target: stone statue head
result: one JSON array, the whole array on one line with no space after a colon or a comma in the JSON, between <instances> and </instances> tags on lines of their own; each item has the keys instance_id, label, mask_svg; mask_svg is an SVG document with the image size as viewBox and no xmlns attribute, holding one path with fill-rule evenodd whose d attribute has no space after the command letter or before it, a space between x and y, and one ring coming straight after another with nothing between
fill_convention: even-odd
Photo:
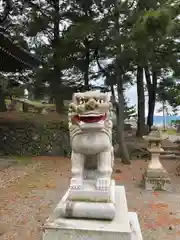
<instances>
[{"instance_id":1,"label":"stone statue head","mask_svg":"<svg viewBox=\"0 0 180 240\"><path fill-rule=\"evenodd\" d=\"M108 96L106 93L102 93L98 91L88 91L86 92L74 93L72 101L69 106L69 120L70 120L72 124L74 124L78 125L81 129L92 128L99 128L104 127L104 124L107 119L109 119L109 109L111 108L111 104L109 101Z\"/></svg>"}]
</instances>

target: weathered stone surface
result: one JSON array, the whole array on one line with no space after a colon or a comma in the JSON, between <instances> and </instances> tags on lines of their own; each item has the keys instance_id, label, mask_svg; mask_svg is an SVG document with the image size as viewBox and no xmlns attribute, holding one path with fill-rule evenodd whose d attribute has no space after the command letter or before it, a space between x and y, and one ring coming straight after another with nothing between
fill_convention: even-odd
<instances>
[{"instance_id":1,"label":"weathered stone surface","mask_svg":"<svg viewBox=\"0 0 180 240\"><path fill-rule=\"evenodd\" d=\"M112 144L112 122L109 116L109 111L111 104L109 103L107 94L94 91L88 91L90 92L78 93L73 94L73 101L70 105L69 112L69 126L70 138L72 149L71 159L72 167L71 171L73 176L71 177L69 195L66 200L65 209L69 206L73 207L74 211L71 217L80 217L106 219L112 219L115 211L114 203L115 185L111 178L112 170L114 162L114 156ZM105 217L106 209L108 214ZM98 211L99 208L103 211Z\"/></svg>"},{"instance_id":2,"label":"weathered stone surface","mask_svg":"<svg viewBox=\"0 0 180 240\"><path fill-rule=\"evenodd\" d=\"M54 156L52 155L61 156L69 156L70 152L69 135L67 123L62 122L56 123L49 123L43 124L33 123L26 121L8 122L1 122L0 127L0 143L1 147L0 151L0 155L23 155L30 156L35 155Z\"/></svg>"},{"instance_id":3,"label":"weathered stone surface","mask_svg":"<svg viewBox=\"0 0 180 240\"><path fill-rule=\"evenodd\" d=\"M96 187L96 181L94 180L85 180L82 189L70 189L69 193L68 200L86 202L103 202L108 203L113 202L114 204L114 197L115 185L115 181L113 180L111 180L111 184L110 188L105 191L97 190Z\"/></svg>"},{"instance_id":4,"label":"weathered stone surface","mask_svg":"<svg viewBox=\"0 0 180 240\"><path fill-rule=\"evenodd\" d=\"M92 202L88 200L89 201L69 201L68 199L69 191L68 191L63 198L60 203L56 210L57 215L63 217L70 218L74 218L93 219L112 220L114 218L115 214L115 197L113 194L111 197L111 201L109 202L101 201L103 202Z\"/></svg>"},{"instance_id":5,"label":"weathered stone surface","mask_svg":"<svg viewBox=\"0 0 180 240\"><path fill-rule=\"evenodd\" d=\"M172 190L171 181L169 177L168 176L166 177L149 177L145 175L143 177L143 184L146 190L153 191L170 191Z\"/></svg>"},{"instance_id":6,"label":"weathered stone surface","mask_svg":"<svg viewBox=\"0 0 180 240\"><path fill-rule=\"evenodd\" d=\"M76 218L98 219L102 219L111 220L114 218L115 214L115 183L116 182L112 181L111 188L111 190L108 198L107 192L97 191L97 194L95 189L91 191L91 183L89 187L90 187L89 192L87 192L88 188L84 188L86 189L84 192L80 190L79 189L80 193L76 193L75 191L73 196L71 193L71 189L69 189L64 197L61 202L60 207L61 208L57 208L57 210L60 214L60 216ZM92 194L92 196L89 195Z\"/></svg>"},{"instance_id":7,"label":"weathered stone surface","mask_svg":"<svg viewBox=\"0 0 180 240\"><path fill-rule=\"evenodd\" d=\"M142 240L141 232L136 213L128 213L126 198L125 194L125 190L123 186L116 186L116 198L115 203L116 201L115 207L116 205L115 218L111 221L96 220L78 219L71 219L59 217L58 210L61 206L62 202L60 202L56 209L54 213L47 221L44 226L43 240L58 240L63 239L70 240L68 239L75 240L112 240L110 239L117 240Z\"/></svg>"},{"instance_id":8,"label":"weathered stone surface","mask_svg":"<svg viewBox=\"0 0 180 240\"><path fill-rule=\"evenodd\" d=\"M112 178L112 171L114 163L114 154L112 144L112 122L109 115L110 104L106 94L91 91L83 93L75 93L73 96L73 102L70 106L69 113L69 124L70 138L72 149L71 159L72 167L72 176L69 189L56 208L53 216L45 223L43 240L56 240L61 239L82 240L86 239L101 240L99 239L109 240L112 238L115 240L141 240L142 238L138 221L135 214L128 214L125 190L123 186L115 187L115 182ZM130 226L134 226L133 230Z\"/></svg>"},{"instance_id":9,"label":"weathered stone surface","mask_svg":"<svg viewBox=\"0 0 180 240\"><path fill-rule=\"evenodd\" d=\"M84 176L83 175L84 169L89 170L92 166L86 161L91 162L90 156L95 163L92 170L95 170L94 167L98 170L98 177L102 177L102 181L97 179L97 185L102 184L105 186L99 186L99 188L104 187L108 188L110 182L112 170L113 160L112 135L112 122L109 116L109 110L111 105L108 100L108 95L104 93L100 93L99 91L90 91L82 93L75 93L73 96L73 101L69 107L69 128L72 150L71 160L72 164L72 171L71 188L77 188L82 187L83 180Z\"/></svg>"},{"instance_id":10,"label":"weathered stone surface","mask_svg":"<svg viewBox=\"0 0 180 240\"><path fill-rule=\"evenodd\" d=\"M145 173L146 177L151 178L168 178L169 175L167 171L163 168L156 169L150 168L148 168Z\"/></svg>"},{"instance_id":11,"label":"weathered stone surface","mask_svg":"<svg viewBox=\"0 0 180 240\"><path fill-rule=\"evenodd\" d=\"M146 190L164 190L169 191L171 188L170 177L169 179L168 173L164 168L160 161L160 154L165 151L161 148L161 144L162 140L167 138L167 136L162 136L160 131L155 127L152 127L152 131L150 132L148 136L144 136L143 138L149 141L149 146L148 150L151 154L151 158L146 171L144 172L142 183Z\"/></svg>"}]
</instances>

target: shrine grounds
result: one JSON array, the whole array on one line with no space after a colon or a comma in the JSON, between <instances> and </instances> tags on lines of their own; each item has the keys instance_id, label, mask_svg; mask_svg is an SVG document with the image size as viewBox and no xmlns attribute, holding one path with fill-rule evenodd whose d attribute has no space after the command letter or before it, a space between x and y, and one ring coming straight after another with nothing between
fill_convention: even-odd
<instances>
[{"instance_id":1,"label":"shrine grounds","mask_svg":"<svg viewBox=\"0 0 180 240\"><path fill-rule=\"evenodd\" d=\"M67 158L53 157L36 157L32 159L29 158L11 166L11 167L1 170L0 179L0 240L40 240L42 236L42 226L45 220L52 212L54 208L67 189L69 181L71 175L70 170L70 160ZM143 189L140 185L142 174L147 165L147 160L133 160L131 166L126 166L122 164L116 159L113 176L117 183L125 186L129 211L133 211L137 212L139 218L144 240L180 240L180 175L175 171L180 161L170 160L162 160L162 163L169 173L172 181L173 189L171 193L163 192L149 192Z\"/></svg>"}]
</instances>

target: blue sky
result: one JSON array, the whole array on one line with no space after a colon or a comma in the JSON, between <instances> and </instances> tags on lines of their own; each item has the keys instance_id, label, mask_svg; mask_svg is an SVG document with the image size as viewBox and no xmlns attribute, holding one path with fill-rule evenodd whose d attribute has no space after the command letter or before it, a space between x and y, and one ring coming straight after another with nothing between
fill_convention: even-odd
<instances>
[{"instance_id":1,"label":"blue sky","mask_svg":"<svg viewBox=\"0 0 180 240\"><path fill-rule=\"evenodd\" d=\"M137 92L136 85L135 85L131 87L127 90L126 90L125 94L126 96L129 100L129 105L137 105ZM162 116L162 112L159 113L158 111L162 106L162 104L158 102L156 102L155 111L155 115L159 115ZM148 109L148 99L146 95L145 99L146 97L145 102L145 114L147 117ZM169 105L168 107L168 111L169 113L173 110L172 109Z\"/></svg>"}]
</instances>

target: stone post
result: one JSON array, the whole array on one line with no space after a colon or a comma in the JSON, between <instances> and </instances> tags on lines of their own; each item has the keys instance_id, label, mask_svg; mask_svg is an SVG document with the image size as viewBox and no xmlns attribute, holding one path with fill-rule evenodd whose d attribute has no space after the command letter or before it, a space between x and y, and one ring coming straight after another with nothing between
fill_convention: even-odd
<instances>
[{"instance_id":1,"label":"stone post","mask_svg":"<svg viewBox=\"0 0 180 240\"><path fill-rule=\"evenodd\" d=\"M171 182L168 173L161 163L160 160L160 154L164 151L161 146L162 139L163 140L169 138L166 136L161 135L160 131L154 126L153 126L149 135L145 136L142 137L149 142L149 145L148 150L150 153L150 161L148 165L147 169L143 175L143 184L146 190L155 190L153 191L161 190L170 191L171 189Z\"/></svg>"}]
</instances>

